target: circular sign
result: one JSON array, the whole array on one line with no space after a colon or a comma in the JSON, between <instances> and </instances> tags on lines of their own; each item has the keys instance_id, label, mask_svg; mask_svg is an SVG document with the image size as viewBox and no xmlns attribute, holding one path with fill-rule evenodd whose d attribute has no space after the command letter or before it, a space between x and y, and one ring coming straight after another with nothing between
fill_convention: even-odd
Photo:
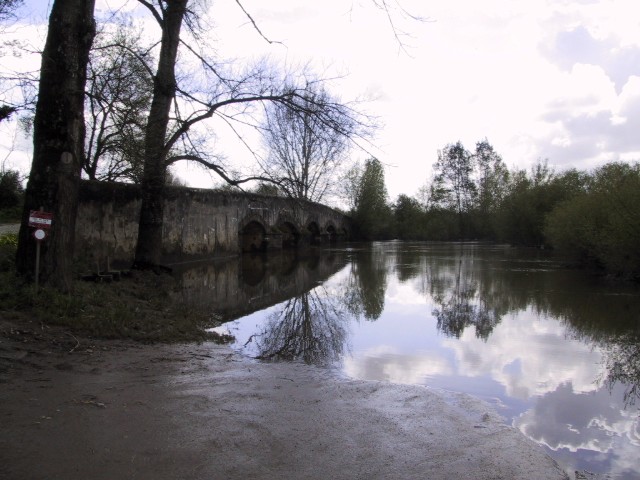
<instances>
[{"instance_id":1,"label":"circular sign","mask_svg":"<svg viewBox=\"0 0 640 480\"><path fill-rule=\"evenodd\" d=\"M34 236L36 240L40 241L46 238L46 232L42 229L38 229L34 231L33 236Z\"/></svg>"}]
</instances>

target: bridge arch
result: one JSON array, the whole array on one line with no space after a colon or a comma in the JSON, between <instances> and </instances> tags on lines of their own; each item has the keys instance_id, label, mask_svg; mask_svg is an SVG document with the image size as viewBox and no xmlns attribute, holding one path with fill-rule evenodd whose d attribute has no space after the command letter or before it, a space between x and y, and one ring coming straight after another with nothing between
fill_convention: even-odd
<instances>
[{"instance_id":1,"label":"bridge arch","mask_svg":"<svg viewBox=\"0 0 640 480\"><path fill-rule=\"evenodd\" d=\"M268 242L266 222L260 217L256 215L249 216L242 222L238 233L240 250L242 252L263 252L267 250Z\"/></svg>"},{"instance_id":2,"label":"bridge arch","mask_svg":"<svg viewBox=\"0 0 640 480\"><path fill-rule=\"evenodd\" d=\"M318 245L321 240L321 233L319 225L317 221L312 220L307 223L306 228L309 240L309 245Z\"/></svg>"},{"instance_id":3,"label":"bridge arch","mask_svg":"<svg viewBox=\"0 0 640 480\"><path fill-rule=\"evenodd\" d=\"M327 239L329 243L333 243L337 241L338 232L336 228L333 224L333 223L329 222L326 227L325 230L327 237Z\"/></svg>"},{"instance_id":4,"label":"bridge arch","mask_svg":"<svg viewBox=\"0 0 640 480\"><path fill-rule=\"evenodd\" d=\"M291 248L295 248L299 245L301 237L301 231L295 220L289 214L281 214L278 219L276 227L282 236L282 248L288 249Z\"/></svg>"}]
</instances>

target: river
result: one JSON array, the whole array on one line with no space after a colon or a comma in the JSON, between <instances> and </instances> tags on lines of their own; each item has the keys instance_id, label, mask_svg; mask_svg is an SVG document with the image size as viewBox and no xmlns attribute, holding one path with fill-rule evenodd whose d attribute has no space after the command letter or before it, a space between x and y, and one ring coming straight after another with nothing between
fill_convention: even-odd
<instances>
[{"instance_id":1,"label":"river","mask_svg":"<svg viewBox=\"0 0 640 480\"><path fill-rule=\"evenodd\" d=\"M308 256L276 255L185 267L181 270L185 300L208 310L225 325L217 329L235 336L234 348L250 356L270 361L293 361L311 363L348 378L424 385L431 388L467 393L487 401L512 425L539 444L569 472L580 470L606 474L617 479L640 478L640 289L569 268L563 260L548 252L474 243L430 243L382 242L336 246Z\"/></svg>"}]
</instances>

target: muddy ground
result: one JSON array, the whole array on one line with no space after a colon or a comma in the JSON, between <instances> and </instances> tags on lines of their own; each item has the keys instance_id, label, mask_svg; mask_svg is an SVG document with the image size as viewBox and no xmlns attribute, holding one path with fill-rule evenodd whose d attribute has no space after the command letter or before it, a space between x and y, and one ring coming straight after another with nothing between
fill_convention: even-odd
<instances>
[{"instance_id":1,"label":"muddy ground","mask_svg":"<svg viewBox=\"0 0 640 480\"><path fill-rule=\"evenodd\" d=\"M232 352L228 347L213 344L145 345L120 341L99 341L76 337L63 330L29 324L20 326L5 319L0 321L0 478L7 480L52 479L317 479L567 479L559 467L536 445L505 424L485 405L465 395L436 393L428 388L338 379L329 372L304 365L258 363Z\"/></svg>"}]
</instances>

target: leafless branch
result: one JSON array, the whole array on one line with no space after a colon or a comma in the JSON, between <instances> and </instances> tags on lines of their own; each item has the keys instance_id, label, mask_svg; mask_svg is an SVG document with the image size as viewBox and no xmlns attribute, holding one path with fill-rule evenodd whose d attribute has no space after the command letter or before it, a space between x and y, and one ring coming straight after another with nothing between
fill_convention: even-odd
<instances>
[{"instance_id":1,"label":"leafless branch","mask_svg":"<svg viewBox=\"0 0 640 480\"><path fill-rule=\"evenodd\" d=\"M230 185L237 186L252 181L262 181L272 183L276 183L272 178L258 175L254 176L249 176L239 179L230 177L227 173L224 167L213 162L207 160L198 155L188 154L182 154L171 157L167 160L167 164L170 165L183 160L195 162L200 164L219 175L222 179Z\"/></svg>"},{"instance_id":2,"label":"leafless branch","mask_svg":"<svg viewBox=\"0 0 640 480\"><path fill-rule=\"evenodd\" d=\"M258 33L264 40L270 44L278 44L283 45L283 43L279 41L274 41L265 36L251 15L244 7L240 0L236 0L236 2L245 15Z\"/></svg>"},{"instance_id":3,"label":"leafless branch","mask_svg":"<svg viewBox=\"0 0 640 480\"><path fill-rule=\"evenodd\" d=\"M158 23L162 28L164 21L162 16L158 11L154 5L150 2L146 0L137 0L137 1L148 9L151 13L154 18Z\"/></svg>"},{"instance_id":4,"label":"leafless branch","mask_svg":"<svg viewBox=\"0 0 640 480\"><path fill-rule=\"evenodd\" d=\"M405 39L413 37L407 31L400 29L395 19L394 12L399 12L400 17L419 22L427 22L429 19L412 14L402 6L399 0L394 0L391 2L388 0L372 0L374 5L385 13L388 23L401 51L410 56Z\"/></svg>"}]
</instances>

